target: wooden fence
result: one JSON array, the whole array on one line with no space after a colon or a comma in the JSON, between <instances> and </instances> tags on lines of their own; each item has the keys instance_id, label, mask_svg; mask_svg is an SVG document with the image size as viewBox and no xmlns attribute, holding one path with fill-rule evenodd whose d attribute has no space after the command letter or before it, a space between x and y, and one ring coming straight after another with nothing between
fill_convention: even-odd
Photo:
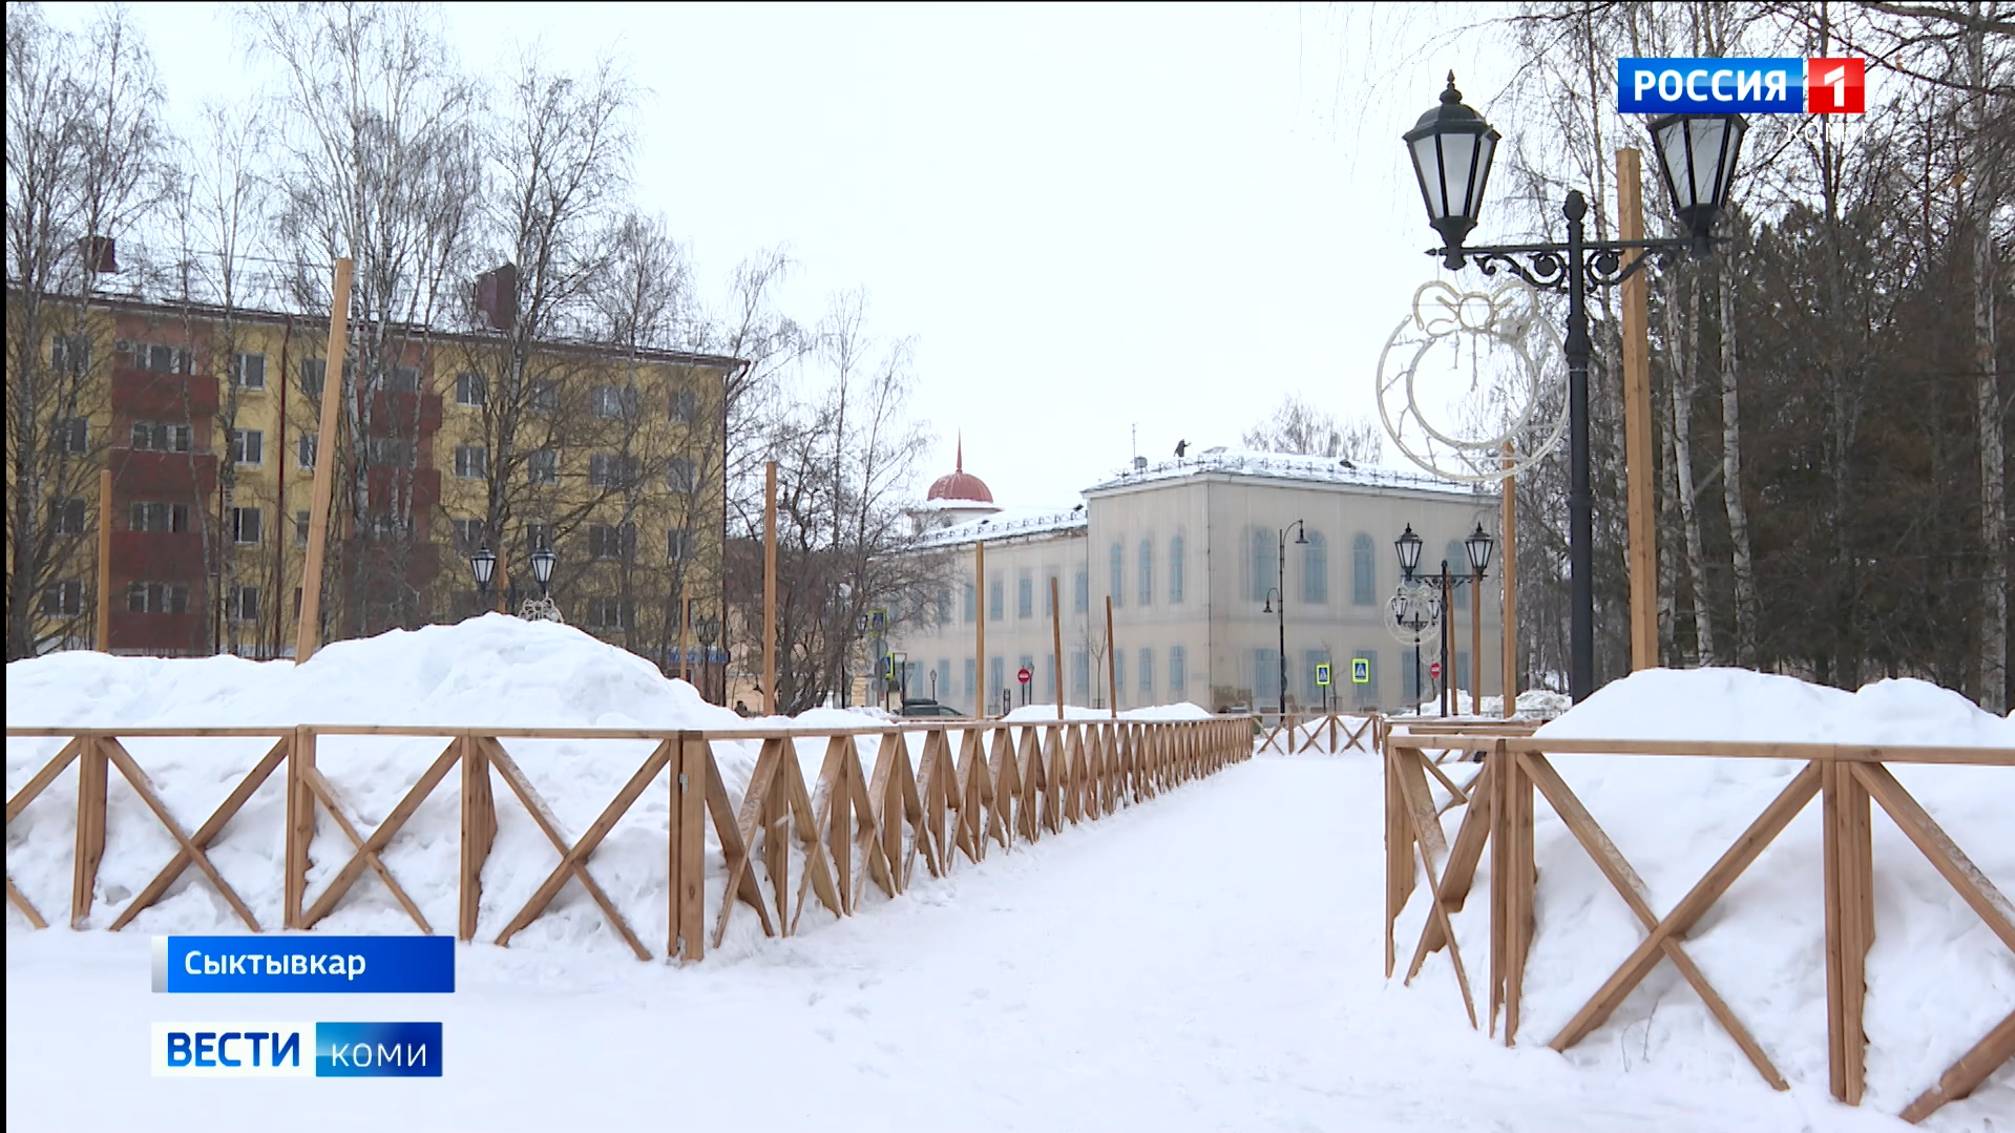
<instances>
[{"instance_id":1,"label":"wooden fence","mask_svg":"<svg viewBox=\"0 0 2015 1133\"><path fill-rule=\"evenodd\" d=\"M1683 948L1685 935L1814 797L1822 797L1829 1085L1836 1099L1858 1106L1864 1093L1866 958L1874 935L1871 799L1880 806L2003 945L2015 953L2015 909L1890 772L1888 764L1955 764L2015 768L2015 748L1541 739L1519 730L1450 729L1422 720L1385 735L1386 910L1385 965L1388 979L1394 971L1396 921L1423 871L1429 891L1428 914L1404 979L1412 981L1430 953L1446 946L1472 1027L1479 1021L1451 920L1469 895L1482 852L1495 843L1490 879L1489 1029L1495 1033L1502 1008L1504 1042L1511 1045L1518 1030L1523 978L1534 930L1534 790L1544 797L1646 931L1644 939L1549 1043L1563 1052L1591 1034L1662 960L1669 959L1765 1081L1778 1089L1789 1088L1762 1048ZM1806 761L1802 769L1687 893L1663 917L1654 911L1640 877L1551 764L1548 756L1767 758ZM1979 1040L1901 1113L1905 1120L1918 1122L1949 1100L1964 1097L2015 1055L2015 1011ZM1465 791L1436 765L1448 752L1484 752L1483 767ZM1439 815L1456 806L1466 807L1452 844L1444 834ZM1450 794L1449 804L1436 811L1428 783L1433 776Z\"/></svg>"},{"instance_id":2,"label":"wooden fence","mask_svg":"<svg viewBox=\"0 0 2015 1133\"><path fill-rule=\"evenodd\" d=\"M490 934L501 946L542 915L567 881L575 878L640 961L653 955L588 869L597 847L662 773L669 783L664 884L669 916L666 956L693 962L704 956L707 866L725 870L727 895L713 912L712 938L719 948L738 905L749 907L767 936L792 934L811 894L836 916L852 915L870 884L892 898L906 889L919 854L933 877L946 873L959 855L977 863L993 842L1006 849L1114 812L1250 756L1252 721L1244 716L1194 721L1079 721L1037 724L968 721L839 729L680 731L606 729L337 726L89 729L9 727L7 738L53 738L67 741L6 803L9 827L73 763L78 784L69 924L82 928L90 914L106 844L108 775L115 768L178 848L107 926L118 931L161 898L189 867L198 870L251 932L265 928L208 856L213 843L269 777L285 774L283 928L308 931L329 915L367 870L379 879L422 934L436 930L383 859L384 851L424 802L453 775L459 782L460 834L456 886L458 939ZM566 831L505 745L505 740L652 741L651 751L591 823L576 836ZM169 807L124 741L141 738L273 740L221 804L192 831ZM352 735L442 740L444 746L375 828L363 832L317 760L318 743ZM559 856L550 873L503 928L478 924L484 865L498 830L494 780L500 778ZM312 895L308 867L323 811L340 834L344 864ZM760 744L751 779L737 800L722 775L714 745L742 740ZM800 740L825 744L816 782L806 783L798 753ZM6 898L37 929L47 920L9 876ZM803 863L795 896L788 877L794 853ZM876 748L872 774L859 758L863 742ZM718 843L711 860L705 834L710 821Z\"/></svg>"},{"instance_id":3,"label":"wooden fence","mask_svg":"<svg viewBox=\"0 0 2015 1133\"><path fill-rule=\"evenodd\" d=\"M1313 752L1328 754L1343 754L1355 751L1370 755L1377 752L1383 718L1376 711L1362 716L1341 713L1269 715L1260 717L1261 736L1256 751L1260 753L1273 752L1292 755Z\"/></svg>"}]
</instances>

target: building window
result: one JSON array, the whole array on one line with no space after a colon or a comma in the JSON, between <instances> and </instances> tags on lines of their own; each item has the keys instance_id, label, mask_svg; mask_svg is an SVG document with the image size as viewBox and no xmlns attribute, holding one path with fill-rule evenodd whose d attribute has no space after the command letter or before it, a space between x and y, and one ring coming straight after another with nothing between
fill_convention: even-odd
<instances>
[{"instance_id":1,"label":"building window","mask_svg":"<svg viewBox=\"0 0 2015 1133\"><path fill-rule=\"evenodd\" d=\"M1467 551L1461 542L1452 540L1446 546L1444 552L1446 566L1451 576L1459 577L1468 573Z\"/></svg>"},{"instance_id":2,"label":"building window","mask_svg":"<svg viewBox=\"0 0 2015 1133\"><path fill-rule=\"evenodd\" d=\"M155 582L133 582L128 589L128 612L142 614L180 614L187 612L188 594L187 585Z\"/></svg>"},{"instance_id":3,"label":"building window","mask_svg":"<svg viewBox=\"0 0 2015 1133\"><path fill-rule=\"evenodd\" d=\"M1306 650L1300 672L1295 682L1298 687L1298 696L1304 706L1318 705L1322 702L1324 690L1316 684L1316 665L1328 661L1330 655L1324 650ZM1336 679L1336 674L1332 671L1332 688Z\"/></svg>"},{"instance_id":4,"label":"building window","mask_svg":"<svg viewBox=\"0 0 2015 1133\"><path fill-rule=\"evenodd\" d=\"M266 389L266 360L263 353L235 353L232 359L231 377L234 383L242 389L261 390Z\"/></svg>"},{"instance_id":5,"label":"building window","mask_svg":"<svg viewBox=\"0 0 2015 1133\"><path fill-rule=\"evenodd\" d=\"M177 452L190 452L193 445L193 432L191 426L186 424L173 424L151 421L136 421L131 428L131 448L142 451Z\"/></svg>"},{"instance_id":6,"label":"building window","mask_svg":"<svg viewBox=\"0 0 2015 1133\"><path fill-rule=\"evenodd\" d=\"M303 509L296 511L294 515L294 544L298 547L305 547L308 542L311 520L309 510Z\"/></svg>"},{"instance_id":7,"label":"building window","mask_svg":"<svg viewBox=\"0 0 2015 1133\"><path fill-rule=\"evenodd\" d=\"M1169 550L1170 566L1168 588L1168 602L1172 605L1180 605L1184 598L1184 537L1178 534L1171 538Z\"/></svg>"},{"instance_id":8,"label":"building window","mask_svg":"<svg viewBox=\"0 0 2015 1133\"><path fill-rule=\"evenodd\" d=\"M1256 711L1270 705L1277 708L1280 695L1280 654L1275 649L1259 648L1253 651L1254 674L1253 686L1256 703L1252 706Z\"/></svg>"},{"instance_id":9,"label":"building window","mask_svg":"<svg viewBox=\"0 0 2015 1133\"><path fill-rule=\"evenodd\" d=\"M1139 544L1138 557L1139 561L1138 566L1139 573L1137 603L1142 606L1152 605L1153 599L1154 580L1153 561L1153 538L1145 538Z\"/></svg>"},{"instance_id":10,"label":"building window","mask_svg":"<svg viewBox=\"0 0 2015 1133\"><path fill-rule=\"evenodd\" d=\"M58 335L51 338L51 365L53 369L73 376L81 376L90 369L91 341L86 335Z\"/></svg>"},{"instance_id":11,"label":"building window","mask_svg":"<svg viewBox=\"0 0 2015 1133\"><path fill-rule=\"evenodd\" d=\"M297 435L297 467L304 470L310 470L314 469L318 448L318 438L315 434L303 433Z\"/></svg>"},{"instance_id":12,"label":"building window","mask_svg":"<svg viewBox=\"0 0 2015 1133\"><path fill-rule=\"evenodd\" d=\"M395 467L404 467L413 464L413 443L405 438L387 437L375 437L370 439L367 449L373 464Z\"/></svg>"},{"instance_id":13,"label":"building window","mask_svg":"<svg viewBox=\"0 0 2015 1133\"><path fill-rule=\"evenodd\" d=\"M259 589L254 586L234 586L229 589L227 600L227 616L230 620L238 622L256 622L259 617Z\"/></svg>"},{"instance_id":14,"label":"building window","mask_svg":"<svg viewBox=\"0 0 2015 1133\"><path fill-rule=\"evenodd\" d=\"M939 626L947 625L950 621L951 599L951 592L948 586L938 591L935 601L935 624Z\"/></svg>"},{"instance_id":15,"label":"building window","mask_svg":"<svg viewBox=\"0 0 2015 1133\"><path fill-rule=\"evenodd\" d=\"M1416 655L1410 651L1402 651L1400 668L1405 699L1409 707L1419 704L1422 698L1421 689L1424 675L1421 670L1421 665L1416 664Z\"/></svg>"},{"instance_id":16,"label":"building window","mask_svg":"<svg viewBox=\"0 0 2015 1133\"><path fill-rule=\"evenodd\" d=\"M941 699L950 695L950 663L948 659L940 659L937 663L935 669L936 678L934 682L934 687L930 691L934 699Z\"/></svg>"},{"instance_id":17,"label":"building window","mask_svg":"<svg viewBox=\"0 0 2015 1133\"><path fill-rule=\"evenodd\" d=\"M963 692L967 695L976 699L978 694L977 683L977 664L974 658L966 658L963 663ZM974 709L975 715L983 714L985 706L975 704Z\"/></svg>"},{"instance_id":18,"label":"building window","mask_svg":"<svg viewBox=\"0 0 2015 1133\"><path fill-rule=\"evenodd\" d=\"M1035 686L1032 679L1030 685L1024 686L1019 683L1019 669L1027 669L1033 678L1035 674L1036 664L1032 655L1022 654L1019 659L1018 671L1015 675L1016 680L1014 686L1015 698L1020 701L1024 694L1023 690L1027 689L1027 695L1033 697Z\"/></svg>"},{"instance_id":19,"label":"building window","mask_svg":"<svg viewBox=\"0 0 2015 1133\"><path fill-rule=\"evenodd\" d=\"M591 399L592 410L597 417L607 419L626 418L636 415L636 392L635 387L599 386L594 388Z\"/></svg>"},{"instance_id":20,"label":"building window","mask_svg":"<svg viewBox=\"0 0 2015 1133\"><path fill-rule=\"evenodd\" d=\"M1123 701L1123 694L1127 687L1125 653L1119 649L1115 648L1112 654L1112 682L1116 698L1112 708L1119 708Z\"/></svg>"},{"instance_id":21,"label":"building window","mask_svg":"<svg viewBox=\"0 0 2015 1133\"><path fill-rule=\"evenodd\" d=\"M1476 692L1475 687L1471 680L1470 667L1470 654L1464 651L1455 653L1454 662L1454 676L1455 682L1452 687L1459 691L1465 691L1474 696Z\"/></svg>"},{"instance_id":22,"label":"building window","mask_svg":"<svg viewBox=\"0 0 2015 1133\"><path fill-rule=\"evenodd\" d=\"M1186 699L1187 672L1186 667L1186 648L1181 645L1171 646L1169 653L1168 677L1171 702L1180 702Z\"/></svg>"},{"instance_id":23,"label":"building window","mask_svg":"<svg viewBox=\"0 0 2015 1133\"><path fill-rule=\"evenodd\" d=\"M86 504L82 498L70 497L51 501L49 526L54 534L83 534L86 529Z\"/></svg>"},{"instance_id":24,"label":"building window","mask_svg":"<svg viewBox=\"0 0 2015 1133\"><path fill-rule=\"evenodd\" d=\"M1124 557L1123 546L1116 542L1109 547L1109 592L1113 606L1118 607L1123 606Z\"/></svg>"},{"instance_id":25,"label":"building window","mask_svg":"<svg viewBox=\"0 0 2015 1133\"><path fill-rule=\"evenodd\" d=\"M1074 579L1074 611L1078 613L1087 613L1089 609L1089 597L1088 570L1080 569L1075 572Z\"/></svg>"},{"instance_id":26,"label":"building window","mask_svg":"<svg viewBox=\"0 0 2015 1133\"><path fill-rule=\"evenodd\" d=\"M989 668L989 687L996 696L1008 690L1008 685L1004 659L999 656L990 657ZM980 705L979 714L984 714L991 711L991 705Z\"/></svg>"},{"instance_id":27,"label":"building window","mask_svg":"<svg viewBox=\"0 0 2015 1133\"><path fill-rule=\"evenodd\" d=\"M1018 578L1017 591L1017 618L1024 620L1032 620L1034 616L1033 591L1033 580L1025 570Z\"/></svg>"},{"instance_id":28,"label":"building window","mask_svg":"<svg viewBox=\"0 0 2015 1133\"><path fill-rule=\"evenodd\" d=\"M675 562L689 561L693 557L695 533L689 529L675 529L667 532L667 552L669 560Z\"/></svg>"},{"instance_id":29,"label":"building window","mask_svg":"<svg viewBox=\"0 0 2015 1133\"><path fill-rule=\"evenodd\" d=\"M592 524L589 528L589 550L591 559L629 559L634 555L637 527L633 522L620 525Z\"/></svg>"},{"instance_id":30,"label":"building window","mask_svg":"<svg viewBox=\"0 0 2015 1133\"><path fill-rule=\"evenodd\" d=\"M634 623L634 604L617 599L606 598L590 601L589 624L596 628L611 630L630 629Z\"/></svg>"},{"instance_id":31,"label":"building window","mask_svg":"<svg viewBox=\"0 0 2015 1133\"><path fill-rule=\"evenodd\" d=\"M1303 549L1302 601L1312 604L1327 604L1327 550L1325 537L1320 532L1308 531Z\"/></svg>"},{"instance_id":32,"label":"building window","mask_svg":"<svg viewBox=\"0 0 2015 1133\"><path fill-rule=\"evenodd\" d=\"M996 577L989 586L988 610L988 620L993 621L1001 621L1005 615L1004 582Z\"/></svg>"},{"instance_id":33,"label":"building window","mask_svg":"<svg viewBox=\"0 0 2015 1133\"><path fill-rule=\"evenodd\" d=\"M325 360L313 359L303 359L299 365L299 386L305 397L319 401L325 385L326 365Z\"/></svg>"},{"instance_id":34,"label":"building window","mask_svg":"<svg viewBox=\"0 0 2015 1133\"><path fill-rule=\"evenodd\" d=\"M1375 653L1361 651L1353 654L1353 668L1359 662L1363 662L1370 680L1365 684L1355 684L1351 673L1332 674L1332 680L1351 680L1355 702L1360 706L1376 706L1379 702L1377 657Z\"/></svg>"},{"instance_id":35,"label":"building window","mask_svg":"<svg viewBox=\"0 0 2015 1133\"><path fill-rule=\"evenodd\" d=\"M699 401L697 393L693 390L681 388L673 390L670 396L670 414L673 420L687 424L695 423L699 416Z\"/></svg>"},{"instance_id":36,"label":"building window","mask_svg":"<svg viewBox=\"0 0 2015 1133\"><path fill-rule=\"evenodd\" d=\"M417 393L419 382L419 370L411 367L393 366L388 369L383 380L383 389L388 392L397 393Z\"/></svg>"},{"instance_id":37,"label":"building window","mask_svg":"<svg viewBox=\"0 0 2015 1133\"><path fill-rule=\"evenodd\" d=\"M1373 540L1368 534L1360 533L1354 536L1352 543L1352 582L1353 604L1361 606L1373 605L1376 601L1376 558Z\"/></svg>"},{"instance_id":38,"label":"building window","mask_svg":"<svg viewBox=\"0 0 2015 1133\"><path fill-rule=\"evenodd\" d=\"M141 343L134 346L134 364L136 368L156 373L185 375L190 372L188 350L165 345Z\"/></svg>"},{"instance_id":39,"label":"building window","mask_svg":"<svg viewBox=\"0 0 2015 1133\"><path fill-rule=\"evenodd\" d=\"M457 550L466 554L485 544L485 523L482 519L466 518L458 518L451 521Z\"/></svg>"},{"instance_id":40,"label":"building window","mask_svg":"<svg viewBox=\"0 0 2015 1133\"><path fill-rule=\"evenodd\" d=\"M1042 600L1043 614L1046 619L1053 617L1055 613L1055 594L1059 587L1059 577L1058 572L1051 570L1046 573L1045 584L1042 590Z\"/></svg>"},{"instance_id":41,"label":"building window","mask_svg":"<svg viewBox=\"0 0 2015 1133\"><path fill-rule=\"evenodd\" d=\"M636 462L634 458L621 454L593 454L590 460L589 481L594 486L608 488L626 488L635 481Z\"/></svg>"},{"instance_id":42,"label":"building window","mask_svg":"<svg viewBox=\"0 0 2015 1133\"><path fill-rule=\"evenodd\" d=\"M536 411L548 413L557 411L559 407L559 389L557 383L549 380L533 381L530 386L532 408Z\"/></svg>"},{"instance_id":43,"label":"building window","mask_svg":"<svg viewBox=\"0 0 2015 1133\"><path fill-rule=\"evenodd\" d=\"M527 460L527 469L529 482L535 484L549 484L556 483L558 479L558 451L548 448L530 451Z\"/></svg>"},{"instance_id":44,"label":"building window","mask_svg":"<svg viewBox=\"0 0 2015 1133\"><path fill-rule=\"evenodd\" d=\"M1254 603L1264 603L1270 591L1279 583L1278 545L1276 532L1259 528L1251 528L1250 533L1249 580L1250 584L1249 595Z\"/></svg>"},{"instance_id":45,"label":"building window","mask_svg":"<svg viewBox=\"0 0 2015 1133\"><path fill-rule=\"evenodd\" d=\"M231 527L234 542L242 545L259 543L262 531L262 513L259 507L232 507L230 511Z\"/></svg>"},{"instance_id":46,"label":"building window","mask_svg":"<svg viewBox=\"0 0 2015 1133\"><path fill-rule=\"evenodd\" d=\"M255 466L263 464L263 433L259 430L235 430L227 430L231 458L234 463L242 465Z\"/></svg>"},{"instance_id":47,"label":"building window","mask_svg":"<svg viewBox=\"0 0 2015 1133\"><path fill-rule=\"evenodd\" d=\"M1143 704L1151 703L1154 691L1154 655L1152 650L1144 647L1138 652L1139 686Z\"/></svg>"},{"instance_id":48,"label":"building window","mask_svg":"<svg viewBox=\"0 0 2015 1133\"><path fill-rule=\"evenodd\" d=\"M462 373L456 377L456 400L459 405L479 408L487 403L487 380L483 375L476 373Z\"/></svg>"},{"instance_id":49,"label":"building window","mask_svg":"<svg viewBox=\"0 0 2015 1133\"><path fill-rule=\"evenodd\" d=\"M129 510L129 527L131 531L149 533L183 532L188 530L189 512L187 504L152 501L139 501L131 504Z\"/></svg>"},{"instance_id":50,"label":"building window","mask_svg":"<svg viewBox=\"0 0 2015 1133\"><path fill-rule=\"evenodd\" d=\"M967 624L973 623L976 617L976 586L971 582L965 582L963 586L962 615L963 622Z\"/></svg>"},{"instance_id":51,"label":"building window","mask_svg":"<svg viewBox=\"0 0 2015 1133\"><path fill-rule=\"evenodd\" d=\"M1072 673L1071 686L1071 696L1081 701L1085 700L1089 697L1090 677L1088 653L1083 650L1073 650L1071 658Z\"/></svg>"},{"instance_id":52,"label":"building window","mask_svg":"<svg viewBox=\"0 0 2015 1133\"><path fill-rule=\"evenodd\" d=\"M49 616L65 616L82 614L84 583L74 580L54 582L43 591L40 612Z\"/></svg>"},{"instance_id":53,"label":"building window","mask_svg":"<svg viewBox=\"0 0 2015 1133\"><path fill-rule=\"evenodd\" d=\"M694 461L681 457L674 457L668 463L668 486L671 491L683 493L693 493L697 486L697 469Z\"/></svg>"},{"instance_id":54,"label":"building window","mask_svg":"<svg viewBox=\"0 0 2015 1133\"><path fill-rule=\"evenodd\" d=\"M86 452L88 445L88 420L84 417L56 418L52 423L52 447L59 454L81 455Z\"/></svg>"},{"instance_id":55,"label":"building window","mask_svg":"<svg viewBox=\"0 0 2015 1133\"><path fill-rule=\"evenodd\" d=\"M487 458L487 446L462 445L455 448L454 469L456 477L466 479L480 479L486 476Z\"/></svg>"}]
</instances>

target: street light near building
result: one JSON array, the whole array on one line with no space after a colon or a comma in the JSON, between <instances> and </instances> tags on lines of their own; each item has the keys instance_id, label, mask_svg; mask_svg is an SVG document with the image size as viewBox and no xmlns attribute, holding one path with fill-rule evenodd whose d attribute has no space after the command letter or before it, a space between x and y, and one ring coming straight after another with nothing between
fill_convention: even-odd
<instances>
[{"instance_id":1,"label":"street light near building","mask_svg":"<svg viewBox=\"0 0 2015 1133\"><path fill-rule=\"evenodd\" d=\"M1287 655L1285 649L1285 606L1284 571L1286 531L1292 529L1297 532L1296 545L1307 544L1304 520L1298 519L1278 531L1277 556L1277 587L1269 590L1262 613L1276 613L1278 617L1279 701L1278 708L1280 717L1284 723L1286 716Z\"/></svg>"},{"instance_id":2,"label":"street light near building","mask_svg":"<svg viewBox=\"0 0 2015 1133\"><path fill-rule=\"evenodd\" d=\"M485 543L469 557L470 567L476 583L481 603L484 607L488 607L488 598L498 556Z\"/></svg>"},{"instance_id":3,"label":"street light near building","mask_svg":"<svg viewBox=\"0 0 2015 1133\"><path fill-rule=\"evenodd\" d=\"M1494 548L1494 540L1479 523L1462 543L1471 573L1465 576L1451 574L1448 561L1442 560L1437 580L1441 608L1449 614L1441 629L1442 715L1448 715L1449 695L1455 676L1450 657L1454 631L1452 605L1453 590L1466 585L1472 590L1472 707L1475 708L1478 697L1474 670L1481 665L1481 584L1486 579ZM1416 577L1423 542L1408 524L1395 545L1404 582L1411 583Z\"/></svg>"},{"instance_id":4,"label":"street light near building","mask_svg":"<svg viewBox=\"0 0 2015 1133\"><path fill-rule=\"evenodd\" d=\"M1569 371L1570 454L1571 694L1577 703L1594 691L1594 632L1592 498L1590 483L1588 372L1592 351L1585 297L1594 286L1614 286L1637 272L1651 259L1712 251L1711 227L1727 203L1747 122L1733 114L1673 114L1654 119L1650 124L1659 170L1686 238L1587 241L1583 224L1589 206L1580 190L1569 191L1564 202L1567 241L1471 247L1464 245L1479 216L1499 135L1476 111L1464 104L1451 72L1438 104L1403 135L1432 228L1444 239L1444 247L1428 251L1453 271L1473 260L1486 276L1504 267L1538 289L1567 293L1568 311L1564 351Z\"/></svg>"}]
</instances>

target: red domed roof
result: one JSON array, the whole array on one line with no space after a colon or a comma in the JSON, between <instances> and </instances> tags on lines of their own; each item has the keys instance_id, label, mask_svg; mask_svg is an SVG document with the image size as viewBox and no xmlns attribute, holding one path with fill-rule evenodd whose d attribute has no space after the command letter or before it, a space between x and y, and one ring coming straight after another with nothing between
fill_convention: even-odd
<instances>
[{"instance_id":1,"label":"red domed roof","mask_svg":"<svg viewBox=\"0 0 2015 1133\"><path fill-rule=\"evenodd\" d=\"M987 485L977 477L963 471L962 448L962 438L959 439L954 472L939 478L932 484L927 493L927 500L950 500L992 503L993 498Z\"/></svg>"}]
</instances>

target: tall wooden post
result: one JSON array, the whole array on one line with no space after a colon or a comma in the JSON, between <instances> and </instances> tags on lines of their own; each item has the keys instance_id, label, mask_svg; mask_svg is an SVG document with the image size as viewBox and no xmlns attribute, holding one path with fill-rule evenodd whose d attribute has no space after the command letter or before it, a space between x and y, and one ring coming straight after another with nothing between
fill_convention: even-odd
<instances>
[{"instance_id":1,"label":"tall wooden post","mask_svg":"<svg viewBox=\"0 0 2015 1133\"><path fill-rule=\"evenodd\" d=\"M985 651L986 599L984 555L984 542L976 542L975 547L975 621L976 628L975 695L974 718L984 718L988 715L987 684L988 674Z\"/></svg>"},{"instance_id":2,"label":"tall wooden post","mask_svg":"<svg viewBox=\"0 0 2015 1133\"><path fill-rule=\"evenodd\" d=\"M681 620L679 639L679 668L683 678L690 684L692 680L689 647L689 633L691 626L693 599L682 599L679 605Z\"/></svg>"},{"instance_id":3,"label":"tall wooden post","mask_svg":"<svg viewBox=\"0 0 2015 1133\"><path fill-rule=\"evenodd\" d=\"M1055 683L1057 717L1060 721L1065 718L1064 707L1064 671L1061 666L1062 662L1061 643L1061 616L1059 580L1053 576L1049 581L1052 612L1053 632L1053 671Z\"/></svg>"},{"instance_id":4,"label":"tall wooden post","mask_svg":"<svg viewBox=\"0 0 2015 1133\"><path fill-rule=\"evenodd\" d=\"M1453 606L1453 588L1447 565L1444 560L1440 580L1443 617L1442 622L1442 645L1441 649L1443 669L1440 682L1441 714L1444 718L1451 713L1452 690L1455 678L1455 616Z\"/></svg>"},{"instance_id":5,"label":"tall wooden post","mask_svg":"<svg viewBox=\"0 0 2015 1133\"><path fill-rule=\"evenodd\" d=\"M1106 650L1108 661L1109 706L1112 717L1117 718L1116 658L1113 637L1112 599L1109 594L1105 599L1106 633Z\"/></svg>"},{"instance_id":6,"label":"tall wooden post","mask_svg":"<svg viewBox=\"0 0 2015 1133\"><path fill-rule=\"evenodd\" d=\"M763 689L766 715L775 715L777 710L775 649L777 633L776 620L777 549L776 523L777 463L772 459L765 464L765 525L763 615L764 638L763 647Z\"/></svg>"},{"instance_id":7,"label":"tall wooden post","mask_svg":"<svg viewBox=\"0 0 2015 1133\"><path fill-rule=\"evenodd\" d=\"M1648 332L1648 279L1641 271L1622 283L1622 350L1624 389L1631 659L1634 671L1658 666L1656 537L1653 488L1654 462ZM1628 147L1617 152L1619 236L1625 241L1643 239L1640 153Z\"/></svg>"},{"instance_id":8,"label":"tall wooden post","mask_svg":"<svg viewBox=\"0 0 2015 1133\"><path fill-rule=\"evenodd\" d=\"M1472 698L1471 715L1481 716L1481 692L1483 685L1481 678L1483 666L1481 651L1482 593L1483 578L1473 573L1470 585L1472 594L1472 641L1470 693Z\"/></svg>"},{"instance_id":9,"label":"tall wooden post","mask_svg":"<svg viewBox=\"0 0 2015 1133\"><path fill-rule=\"evenodd\" d=\"M111 529L113 510L113 473L108 467L101 470L99 481L98 532L97 549L97 592L95 598L95 622L94 645L99 652L109 652L110 617L112 606L111 583L111 556L112 550Z\"/></svg>"},{"instance_id":10,"label":"tall wooden post","mask_svg":"<svg viewBox=\"0 0 2015 1133\"><path fill-rule=\"evenodd\" d=\"M330 327L319 411L319 428L312 488L309 536L302 576L302 598L298 614L295 661L304 663L319 646L321 591L337 453L338 407L346 392L344 379L349 303L353 264L349 257L336 260Z\"/></svg>"},{"instance_id":11,"label":"tall wooden post","mask_svg":"<svg viewBox=\"0 0 2015 1133\"><path fill-rule=\"evenodd\" d=\"M1508 719L1515 714L1518 691L1516 652L1517 624L1516 600L1517 580L1516 509L1515 476L1506 476L1502 482L1502 547L1500 555L1503 596L1501 633L1502 655L1502 716ZM1507 441L1504 456L1505 467L1510 469L1514 464L1512 445Z\"/></svg>"}]
</instances>

